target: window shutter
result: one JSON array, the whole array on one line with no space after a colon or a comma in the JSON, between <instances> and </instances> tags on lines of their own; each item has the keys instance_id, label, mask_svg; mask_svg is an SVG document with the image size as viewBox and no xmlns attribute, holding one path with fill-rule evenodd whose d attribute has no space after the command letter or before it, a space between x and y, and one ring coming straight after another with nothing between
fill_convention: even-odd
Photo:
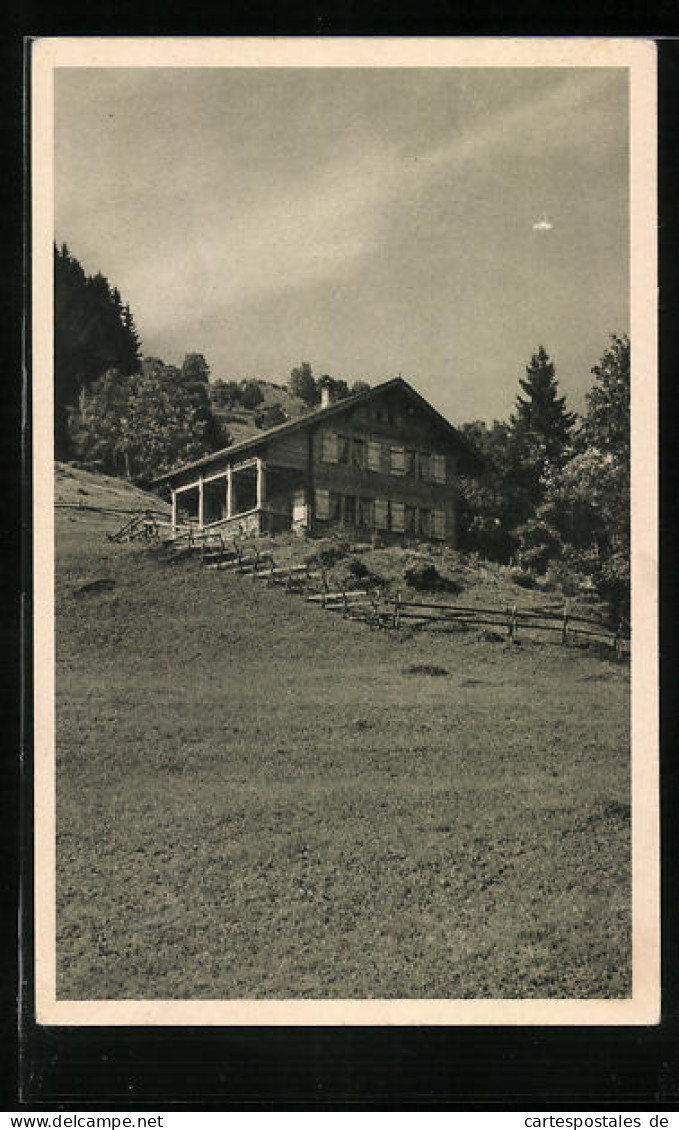
<instances>
[{"instance_id":1,"label":"window shutter","mask_svg":"<svg viewBox=\"0 0 679 1130\"><path fill-rule=\"evenodd\" d=\"M405 528L405 504L397 502L391 502L391 528L393 531L402 532Z\"/></svg>"},{"instance_id":2,"label":"window shutter","mask_svg":"<svg viewBox=\"0 0 679 1130\"><path fill-rule=\"evenodd\" d=\"M390 469L392 475L405 475L405 453L403 448L399 446L392 446L390 450Z\"/></svg>"},{"instance_id":3,"label":"window shutter","mask_svg":"<svg viewBox=\"0 0 679 1130\"><path fill-rule=\"evenodd\" d=\"M388 503L386 500L376 499L374 503L374 521L377 529L385 530L388 529Z\"/></svg>"},{"instance_id":4,"label":"window shutter","mask_svg":"<svg viewBox=\"0 0 679 1130\"><path fill-rule=\"evenodd\" d=\"M367 466L370 471L380 472L381 468L381 443L374 441L369 441L367 445Z\"/></svg>"},{"instance_id":5,"label":"window shutter","mask_svg":"<svg viewBox=\"0 0 679 1130\"><path fill-rule=\"evenodd\" d=\"M441 483L445 483L446 479L446 473L445 456L438 454L433 454L431 457L431 475L434 482Z\"/></svg>"},{"instance_id":6,"label":"window shutter","mask_svg":"<svg viewBox=\"0 0 679 1130\"><path fill-rule=\"evenodd\" d=\"M328 520L330 516L330 494L328 490L317 488L315 492L315 503L316 517L321 520Z\"/></svg>"},{"instance_id":7,"label":"window shutter","mask_svg":"<svg viewBox=\"0 0 679 1130\"><path fill-rule=\"evenodd\" d=\"M338 437L336 433L325 430L322 434L322 455L323 461L328 462L337 463L338 459Z\"/></svg>"}]
</instances>

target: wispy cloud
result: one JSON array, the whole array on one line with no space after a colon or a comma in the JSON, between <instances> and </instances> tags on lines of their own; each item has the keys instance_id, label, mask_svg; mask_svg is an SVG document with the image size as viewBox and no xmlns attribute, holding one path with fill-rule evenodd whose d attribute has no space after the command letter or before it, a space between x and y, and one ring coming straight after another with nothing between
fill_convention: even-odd
<instances>
[{"instance_id":1,"label":"wispy cloud","mask_svg":"<svg viewBox=\"0 0 679 1130\"><path fill-rule=\"evenodd\" d=\"M235 317L239 309L269 295L303 288L310 283L343 278L384 246L390 229L399 224L400 205L411 205L434 180L492 174L494 156L505 150L526 153L526 158L562 143L574 106L595 102L607 76L570 73L538 105L530 97L499 110L482 123L472 118L460 128L459 120L449 137L416 150L404 150L396 132L391 143L357 149L341 138L332 159L303 180L278 181L267 189L256 185L256 199L217 191L212 183L203 194L185 193L191 209L184 216L175 190L164 201L148 196L152 227L174 233L170 238L151 240L120 282L145 331L158 338L168 331ZM532 225L535 232L552 231L553 224L545 218Z\"/></svg>"},{"instance_id":2,"label":"wispy cloud","mask_svg":"<svg viewBox=\"0 0 679 1130\"><path fill-rule=\"evenodd\" d=\"M339 277L361 257L375 250L380 221L380 207L393 191L397 162L396 152L387 151L351 161L343 158L326 167L304 185L282 187L252 209L245 203L229 206L229 201L209 204L191 216L192 238L161 245L128 274L125 285L131 301L144 308L144 321L158 334L168 325L176 326L178 317L185 322L203 321L258 297L331 276ZM157 279L160 285L150 290L149 279Z\"/></svg>"}]
</instances>

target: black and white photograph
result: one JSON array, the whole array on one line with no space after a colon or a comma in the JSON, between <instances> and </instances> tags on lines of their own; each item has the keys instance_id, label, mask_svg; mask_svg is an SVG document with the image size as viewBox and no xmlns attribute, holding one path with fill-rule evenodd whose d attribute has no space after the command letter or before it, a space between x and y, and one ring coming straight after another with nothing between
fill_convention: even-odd
<instances>
[{"instance_id":1,"label":"black and white photograph","mask_svg":"<svg viewBox=\"0 0 679 1130\"><path fill-rule=\"evenodd\" d=\"M32 88L37 1019L50 1024L655 1024L659 1018L655 414L655 47L632 40L111 40L80 38L35 42Z\"/></svg>"}]
</instances>

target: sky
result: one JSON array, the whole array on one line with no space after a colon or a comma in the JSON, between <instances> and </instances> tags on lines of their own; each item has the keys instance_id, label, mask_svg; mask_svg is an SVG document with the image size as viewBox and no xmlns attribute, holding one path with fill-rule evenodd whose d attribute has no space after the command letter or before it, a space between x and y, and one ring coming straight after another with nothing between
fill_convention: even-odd
<instances>
[{"instance_id":1,"label":"sky","mask_svg":"<svg viewBox=\"0 0 679 1130\"><path fill-rule=\"evenodd\" d=\"M187 352L203 352L215 378L261 377L282 383L301 360L309 360L316 374L375 383L400 373L454 423L508 418L531 355L542 343L556 362L557 376L571 406L581 411L595 365L613 334L629 330L628 73L621 68L544 68L273 69L63 68L55 72L55 239L66 244L90 274L101 270L130 304L146 354L177 364Z\"/></svg>"}]
</instances>

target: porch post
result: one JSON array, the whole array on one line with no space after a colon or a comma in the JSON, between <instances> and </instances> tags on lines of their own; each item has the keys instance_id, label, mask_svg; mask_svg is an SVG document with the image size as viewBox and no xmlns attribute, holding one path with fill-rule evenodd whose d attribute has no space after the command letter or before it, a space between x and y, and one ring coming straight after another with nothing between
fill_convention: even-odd
<instances>
[{"instance_id":1,"label":"porch post","mask_svg":"<svg viewBox=\"0 0 679 1130\"><path fill-rule=\"evenodd\" d=\"M171 494L171 514L172 536L176 536L177 516L177 493L175 489L172 489Z\"/></svg>"},{"instance_id":2,"label":"porch post","mask_svg":"<svg viewBox=\"0 0 679 1130\"><path fill-rule=\"evenodd\" d=\"M261 458L258 457L257 464L257 508L262 509L265 503L266 495L266 467Z\"/></svg>"},{"instance_id":3,"label":"porch post","mask_svg":"<svg viewBox=\"0 0 679 1130\"><path fill-rule=\"evenodd\" d=\"M227 483L226 506L226 514L227 520L231 518L233 511L233 493L232 470L231 463L227 467Z\"/></svg>"},{"instance_id":4,"label":"porch post","mask_svg":"<svg viewBox=\"0 0 679 1130\"><path fill-rule=\"evenodd\" d=\"M204 485L203 476L201 475L199 479L198 510L198 525L201 530L204 524Z\"/></svg>"}]
</instances>

